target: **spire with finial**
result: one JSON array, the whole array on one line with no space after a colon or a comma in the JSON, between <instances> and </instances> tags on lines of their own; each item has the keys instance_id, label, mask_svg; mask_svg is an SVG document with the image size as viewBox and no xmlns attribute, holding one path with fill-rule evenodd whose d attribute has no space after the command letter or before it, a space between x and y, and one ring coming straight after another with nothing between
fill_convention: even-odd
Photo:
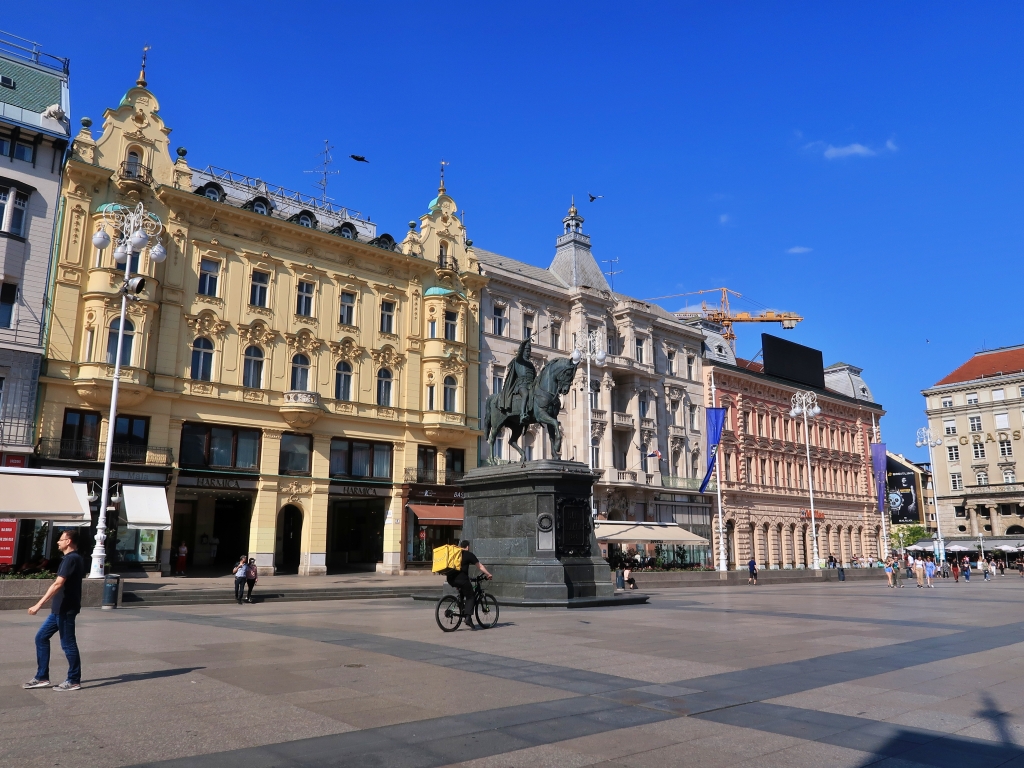
<instances>
[{"instance_id":1,"label":"spire with finial","mask_svg":"<svg viewBox=\"0 0 1024 768\"><path fill-rule=\"evenodd\" d=\"M440 177L439 194L446 194L444 179L445 166L451 164L443 159L440 162Z\"/></svg>"},{"instance_id":2,"label":"spire with finial","mask_svg":"<svg viewBox=\"0 0 1024 768\"><path fill-rule=\"evenodd\" d=\"M578 212L575 206L574 199L574 194L571 197L571 205L569 211L569 216L577 216Z\"/></svg>"},{"instance_id":3,"label":"spire with finial","mask_svg":"<svg viewBox=\"0 0 1024 768\"><path fill-rule=\"evenodd\" d=\"M144 46L142 56L140 73L137 82L137 86L145 88L147 86L146 75L146 66L148 51L152 48L148 44Z\"/></svg>"},{"instance_id":4,"label":"spire with finial","mask_svg":"<svg viewBox=\"0 0 1024 768\"><path fill-rule=\"evenodd\" d=\"M582 225L584 218L580 216L574 202L574 194L571 199L571 203L568 216L563 219L564 229L565 234L578 233L582 233Z\"/></svg>"}]
</instances>

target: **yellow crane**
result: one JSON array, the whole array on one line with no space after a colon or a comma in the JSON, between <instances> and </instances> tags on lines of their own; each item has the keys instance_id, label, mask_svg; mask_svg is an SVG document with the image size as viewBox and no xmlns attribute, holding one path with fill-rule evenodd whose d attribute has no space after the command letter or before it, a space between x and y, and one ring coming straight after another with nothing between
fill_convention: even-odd
<instances>
[{"instance_id":1,"label":"yellow crane","mask_svg":"<svg viewBox=\"0 0 1024 768\"><path fill-rule=\"evenodd\" d=\"M722 326L724 338L730 342L734 350L736 337L732 327L736 322L762 322L781 323L783 330L790 330L805 318L795 313L766 310L758 314L753 314L745 311L733 313L729 303L729 294L741 299L742 294L725 287L711 289L651 298L645 301L652 301L717 292L721 294L720 306L714 307L702 302L700 312L678 314L690 314L695 318L702 318Z\"/></svg>"}]
</instances>

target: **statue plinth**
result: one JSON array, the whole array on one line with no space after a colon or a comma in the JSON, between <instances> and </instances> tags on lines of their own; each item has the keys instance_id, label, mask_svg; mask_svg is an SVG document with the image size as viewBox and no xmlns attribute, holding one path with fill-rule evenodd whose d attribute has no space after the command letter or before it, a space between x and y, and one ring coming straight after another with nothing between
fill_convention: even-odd
<instances>
[{"instance_id":1,"label":"statue plinth","mask_svg":"<svg viewBox=\"0 0 1024 768\"><path fill-rule=\"evenodd\" d=\"M473 551L495 576L486 588L503 603L512 605L574 607L647 602L647 595L616 595L608 563L601 557L591 513L591 492L598 475L581 462L542 460L522 463L478 467L468 472L461 482L465 495L465 519L462 536L471 541Z\"/></svg>"}]
</instances>

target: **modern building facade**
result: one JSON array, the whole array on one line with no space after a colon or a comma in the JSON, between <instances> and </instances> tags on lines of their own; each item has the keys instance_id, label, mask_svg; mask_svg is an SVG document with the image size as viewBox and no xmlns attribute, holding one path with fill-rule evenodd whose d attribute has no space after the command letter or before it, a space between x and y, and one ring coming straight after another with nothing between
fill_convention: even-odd
<instances>
[{"instance_id":1,"label":"modern building facade","mask_svg":"<svg viewBox=\"0 0 1024 768\"><path fill-rule=\"evenodd\" d=\"M809 439L819 560L825 561L830 555L848 566L858 557L877 557L884 549L881 518L873 488L870 443L878 441L882 407L875 403L858 367L839 363L824 369L824 388L809 386L765 373L763 364L736 358L728 343L713 329L706 329L704 379L707 404L725 408L725 422L720 450L723 518L728 567L743 568L752 556L762 568L781 569L812 567L813 545L806 452ZM798 391L814 391L821 413L804 428L803 417L791 418L791 397ZM718 559L718 521L713 526L714 554Z\"/></svg>"},{"instance_id":2,"label":"modern building facade","mask_svg":"<svg viewBox=\"0 0 1024 768\"><path fill-rule=\"evenodd\" d=\"M38 44L0 32L0 465L26 467L34 447L37 390L49 309L47 291L55 224L61 215L59 192L64 159L69 139L69 60L42 53Z\"/></svg>"},{"instance_id":3,"label":"modern building facade","mask_svg":"<svg viewBox=\"0 0 1024 768\"><path fill-rule=\"evenodd\" d=\"M1024 487L1015 464L1021 452L1024 429L1024 345L980 352L922 393L925 397L928 423L934 437L943 442L933 449L935 495L937 511L944 539L968 538L977 543L978 537L1024 537Z\"/></svg>"},{"instance_id":4,"label":"modern building facade","mask_svg":"<svg viewBox=\"0 0 1024 768\"><path fill-rule=\"evenodd\" d=\"M226 567L244 553L256 559L260 572L317 575L350 568L399 573L415 553L414 543L439 519L458 527L458 495L451 485L475 463L478 428L479 299L484 283L452 198L442 188L399 243L355 211L218 168L192 169L181 147L172 158L169 133L143 72L115 109L106 110L101 136L93 137L88 119L75 138L62 189L64 209L54 290L54 321L48 347L38 458L44 467L75 467L97 484L105 441L114 440L113 495L121 500L108 550L119 560L169 572L172 552L185 543L189 568ZM166 262L155 264L147 247L131 268L146 278L146 290L130 307L125 330L119 412L113 430L108 420L123 267L90 243L106 209L140 203L162 220ZM161 533L132 526L131 488L158 488L166 497L172 528ZM421 506L422 525L408 502Z\"/></svg>"},{"instance_id":5,"label":"modern building facade","mask_svg":"<svg viewBox=\"0 0 1024 768\"><path fill-rule=\"evenodd\" d=\"M591 365L588 383L586 360L580 364L572 390L564 398L558 420L564 433L562 457L590 464L601 472L593 498L600 519L675 522L708 539L712 496L698 494L705 454L701 347L703 335L658 306L613 292L593 255L589 236L583 232L584 219L573 204L563 222L563 233L556 238L554 256L547 269L477 248L476 252L488 282L482 299L481 390L485 397L502 390L507 367L525 338L532 338L532 359L538 371L551 359L570 355L575 348L608 354L604 366ZM521 439L528 459L552 458L551 444L545 431L535 426ZM515 450L499 441L495 451L497 460L518 460ZM685 553L689 562L705 562L706 548L695 547ZM490 458L484 445L482 458Z\"/></svg>"}]
</instances>

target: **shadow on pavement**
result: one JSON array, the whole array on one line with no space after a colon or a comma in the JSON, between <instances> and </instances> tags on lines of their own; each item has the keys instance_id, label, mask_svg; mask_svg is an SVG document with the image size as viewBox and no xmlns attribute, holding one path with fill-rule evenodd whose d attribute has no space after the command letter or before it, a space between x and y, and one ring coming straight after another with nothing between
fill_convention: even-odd
<instances>
[{"instance_id":1,"label":"shadow on pavement","mask_svg":"<svg viewBox=\"0 0 1024 768\"><path fill-rule=\"evenodd\" d=\"M114 677L104 678L99 678L95 680L91 680L82 688L95 688L126 683L183 675L198 670L205 669L205 667L187 667L164 670L159 670L148 672L128 673Z\"/></svg>"}]
</instances>

